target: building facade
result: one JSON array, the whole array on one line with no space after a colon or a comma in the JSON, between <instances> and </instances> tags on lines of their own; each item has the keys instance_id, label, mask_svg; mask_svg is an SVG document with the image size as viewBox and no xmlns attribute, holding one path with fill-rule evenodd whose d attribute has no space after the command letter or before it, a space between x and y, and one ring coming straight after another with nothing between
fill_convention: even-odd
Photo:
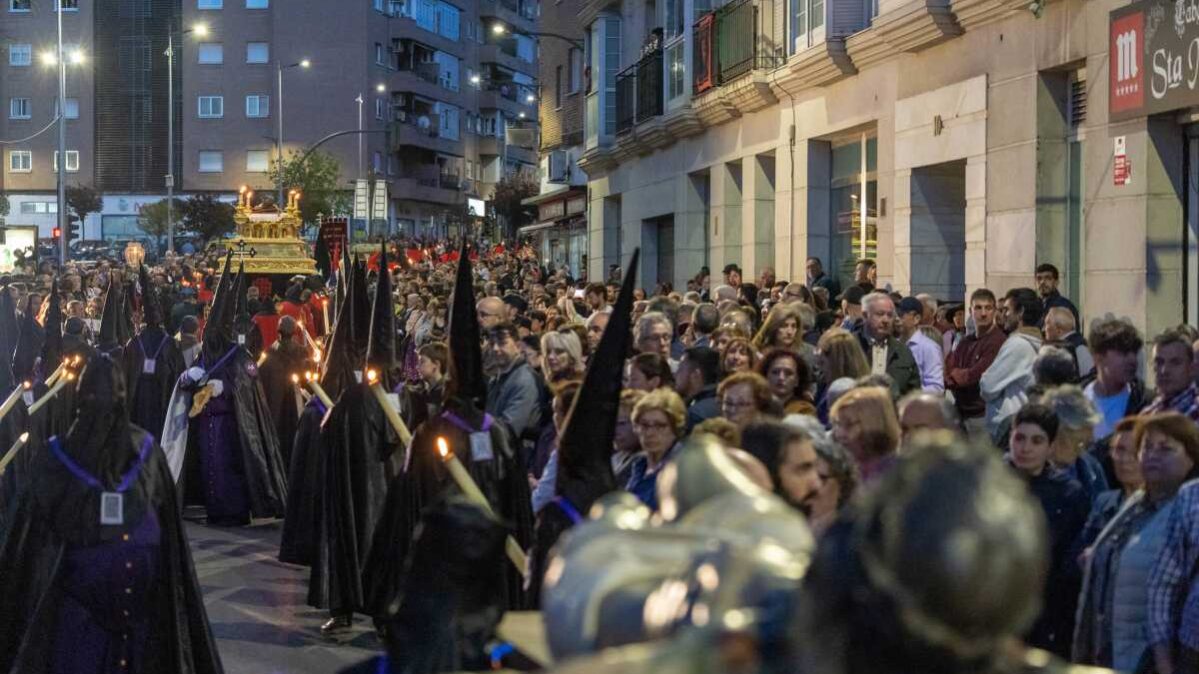
<instances>
[{"instance_id":1,"label":"building facade","mask_svg":"<svg viewBox=\"0 0 1199 674\"><path fill-rule=\"evenodd\" d=\"M704 266L717 271L730 262L740 264L747 278L771 266L781 279L803 281L808 256L820 257L826 269L847 280L856 258L877 258L880 284L960 302L974 288L1032 286L1035 265L1050 261L1062 270L1062 290L1081 306L1085 321L1109 313L1128 317L1149 332L1196 317L1196 168L1192 99L1159 114L1109 118L1110 12L1121 3L1077 0L1040 1L978 0L738 0L717 7L700 0L588 0L579 14L588 34L584 152L580 164L588 176L589 272L595 278L642 248L640 280L648 288L661 281L681 287ZM1140 60L1115 74L1156 72L1145 41L1135 43ZM1194 92L1195 77L1179 77L1175 85Z\"/></svg>"},{"instance_id":2,"label":"building facade","mask_svg":"<svg viewBox=\"0 0 1199 674\"><path fill-rule=\"evenodd\" d=\"M87 237L137 237L138 207L165 197L167 166L167 39L171 25L175 31L175 192L178 197L204 192L232 199L243 184L263 195L275 193L268 172L280 151L286 159L335 134L346 132L319 145L339 162L340 180L348 192L359 178L387 185L387 221L374 227L434 236L465 220L468 199L489 199L501 178L516 171L535 172L537 165L536 5L528 0L453 2L446 0L288 0L153 0L138 4L137 17L121 10L94 14L95 0L79 0L70 21L96 62L68 75L79 78L81 143L96 139L97 147L80 147L80 169L69 181L97 185L105 195L105 210L88 220ZM20 139L19 131L50 120L36 106L53 104L53 69L41 74L35 58L33 66L7 66L0 87L33 100L36 116L2 121L0 139ZM39 155L47 163L57 139L48 133L31 142L32 170L21 153L2 186L12 199L54 200L53 172L40 171ZM0 12L4 38L20 45L54 35L53 12L37 9L49 1L31 0L31 7ZM33 219L14 205L11 224L39 224L47 237L54 218ZM2 0L15 8L26 0Z\"/></svg>"}]
</instances>

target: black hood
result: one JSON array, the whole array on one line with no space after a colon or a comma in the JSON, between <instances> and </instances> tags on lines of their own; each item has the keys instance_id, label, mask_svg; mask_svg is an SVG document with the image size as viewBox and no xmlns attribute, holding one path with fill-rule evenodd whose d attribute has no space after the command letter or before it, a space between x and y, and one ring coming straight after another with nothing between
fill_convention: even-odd
<instances>
[{"instance_id":1,"label":"black hood","mask_svg":"<svg viewBox=\"0 0 1199 674\"><path fill-rule=\"evenodd\" d=\"M100 330L97 346L102 352L109 352L123 346L120 336L123 329L121 325L121 316L124 312L124 294L120 284L110 278L102 311Z\"/></svg>"},{"instance_id":2,"label":"black hood","mask_svg":"<svg viewBox=\"0 0 1199 674\"><path fill-rule=\"evenodd\" d=\"M32 294L26 298L25 312L20 323L18 338L13 357L12 366L14 376L19 380L31 380L35 373L36 360L41 350L42 331L36 320L36 315L41 308L32 304Z\"/></svg>"},{"instance_id":3,"label":"black hood","mask_svg":"<svg viewBox=\"0 0 1199 674\"><path fill-rule=\"evenodd\" d=\"M352 289L349 299L351 322L350 321L351 348L354 357L352 361L358 369L365 361L370 339L371 315L371 304L368 294L366 265L360 261L355 261L351 277L351 285Z\"/></svg>"},{"instance_id":4,"label":"black hood","mask_svg":"<svg viewBox=\"0 0 1199 674\"><path fill-rule=\"evenodd\" d=\"M346 293L339 302L332 335L327 345L321 384L332 399L336 400L347 385L353 382L353 370L357 361L354 358L352 343L351 289L347 284Z\"/></svg>"},{"instance_id":5,"label":"black hood","mask_svg":"<svg viewBox=\"0 0 1199 674\"><path fill-rule=\"evenodd\" d=\"M232 296L235 288L235 281L232 277L231 269L232 251L229 251L226 256L223 270L213 297L212 304L203 332L203 345L202 350L205 361L210 365L215 363L230 349L234 341L232 322L235 301Z\"/></svg>"},{"instance_id":6,"label":"black hood","mask_svg":"<svg viewBox=\"0 0 1199 674\"><path fill-rule=\"evenodd\" d=\"M392 302L392 288L390 274L387 268L386 244L381 246L379 262L380 270L372 307L367 354L367 364L377 370L386 388L390 389L389 374L395 366L395 317Z\"/></svg>"},{"instance_id":7,"label":"black hood","mask_svg":"<svg viewBox=\"0 0 1199 674\"><path fill-rule=\"evenodd\" d=\"M247 292L247 285L248 281L244 269L244 259L239 260L239 268L237 276L235 311L235 317L239 319L244 316L249 316Z\"/></svg>"},{"instance_id":8,"label":"black hood","mask_svg":"<svg viewBox=\"0 0 1199 674\"><path fill-rule=\"evenodd\" d=\"M18 324L14 299L11 288L5 287L0 290L0 393L6 394L19 382L13 372L13 357L18 339Z\"/></svg>"},{"instance_id":9,"label":"black hood","mask_svg":"<svg viewBox=\"0 0 1199 674\"><path fill-rule=\"evenodd\" d=\"M55 275L48 299L49 303L44 322L44 330L45 336L41 352L41 357L43 376L47 376L58 367L64 353L62 326L63 328L63 318L58 289L58 279Z\"/></svg>"},{"instance_id":10,"label":"black hood","mask_svg":"<svg viewBox=\"0 0 1199 674\"><path fill-rule=\"evenodd\" d=\"M482 411L486 404L486 381L483 368L480 329L476 311L473 282L473 270L465 240L460 251L448 324L450 354L449 363L449 381L446 388L446 399L458 398L463 402L469 402Z\"/></svg>"}]
</instances>

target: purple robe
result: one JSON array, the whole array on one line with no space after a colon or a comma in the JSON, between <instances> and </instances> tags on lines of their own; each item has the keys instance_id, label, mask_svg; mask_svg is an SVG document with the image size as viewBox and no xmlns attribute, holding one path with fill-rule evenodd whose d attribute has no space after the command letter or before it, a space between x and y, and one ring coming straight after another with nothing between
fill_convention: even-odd
<instances>
[{"instance_id":1,"label":"purple robe","mask_svg":"<svg viewBox=\"0 0 1199 674\"><path fill-rule=\"evenodd\" d=\"M127 540L118 540L80 548L69 547L65 550L56 582L64 596L56 620L51 670L52 674L127 674L144 672L145 644L152 627L149 620L151 594L156 590L160 556L161 530L157 515L151 509L142 519L141 523L126 536Z\"/></svg>"},{"instance_id":2,"label":"purple robe","mask_svg":"<svg viewBox=\"0 0 1199 674\"><path fill-rule=\"evenodd\" d=\"M200 470L201 490L209 521L249 523L251 508L234 399L227 388L220 396L210 399L201 413L190 422L196 426L196 438L200 455Z\"/></svg>"}]
</instances>

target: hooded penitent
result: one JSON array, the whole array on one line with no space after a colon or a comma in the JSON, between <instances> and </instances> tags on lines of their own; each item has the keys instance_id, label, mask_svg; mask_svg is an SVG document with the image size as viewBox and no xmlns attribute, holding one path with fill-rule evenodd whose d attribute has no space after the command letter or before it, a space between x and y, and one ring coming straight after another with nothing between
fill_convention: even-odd
<instances>
[{"instance_id":1,"label":"hooded penitent","mask_svg":"<svg viewBox=\"0 0 1199 674\"><path fill-rule=\"evenodd\" d=\"M225 354L234 343L232 324L233 312L235 308L233 294L235 280L231 272L232 251L226 255L222 273L213 296L212 302L203 332L202 358L210 364L215 362Z\"/></svg>"},{"instance_id":2,"label":"hooded penitent","mask_svg":"<svg viewBox=\"0 0 1199 674\"><path fill-rule=\"evenodd\" d=\"M12 293L12 289L6 286L0 289L0 395L6 395L14 386L18 385L20 380L15 377L13 370L13 357L18 339L18 324L15 303Z\"/></svg>"},{"instance_id":3,"label":"hooded penitent","mask_svg":"<svg viewBox=\"0 0 1199 674\"><path fill-rule=\"evenodd\" d=\"M184 357L178 345L162 326L162 310L158 290L149 284L148 278L142 278L141 301L145 326L127 345L122 358L122 366L127 382L131 419L137 425L158 438L162 434L173 389L185 367Z\"/></svg>"},{"instance_id":4,"label":"hooded penitent","mask_svg":"<svg viewBox=\"0 0 1199 674\"><path fill-rule=\"evenodd\" d=\"M222 671L184 534L175 492L163 455L149 435L129 425L123 376L117 364L100 354L89 361L79 376L77 416L69 431L34 457L29 486L15 501L7 535L0 544L0 614L0 671L117 671L118 661L138 663L138 671L184 671L200 674L216 674Z\"/></svg>"},{"instance_id":5,"label":"hooded penitent","mask_svg":"<svg viewBox=\"0 0 1199 674\"><path fill-rule=\"evenodd\" d=\"M395 315L392 303L392 293L391 276L387 269L386 245L382 245L380 255L380 270L371 312L371 319L366 358L367 367L376 371L386 390L390 390L391 372L396 365L395 348Z\"/></svg>"},{"instance_id":6,"label":"hooded penitent","mask_svg":"<svg viewBox=\"0 0 1199 674\"><path fill-rule=\"evenodd\" d=\"M53 280L44 321L44 339L41 352L41 365L44 375L48 376L61 362L63 355L63 318L58 290L58 280L56 275Z\"/></svg>"},{"instance_id":7,"label":"hooded penitent","mask_svg":"<svg viewBox=\"0 0 1199 674\"><path fill-rule=\"evenodd\" d=\"M478 325L473 298L473 273L465 244L460 257L450 316L450 378L443 412L415 429L405 472L390 485L385 518L379 523L370 562L364 575L368 580L372 615L384 615L404 585L402 561L407 557L416 526L424 509L457 489L449 478L438 448L440 438L466 468L499 517L512 528L517 543L526 550L532 541L532 513L528 482L503 423L483 411L486 398ZM523 574L504 559L502 594L498 595L501 606L512 609L527 608Z\"/></svg>"},{"instance_id":8,"label":"hooded penitent","mask_svg":"<svg viewBox=\"0 0 1199 674\"><path fill-rule=\"evenodd\" d=\"M244 259L239 261L239 269L236 281L234 319L234 329L235 341L242 346L253 356L257 359L263 348L263 340L261 332L254 322L249 310L247 293L248 279L244 269Z\"/></svg>"},{"instance_id":9,"label":"hooded penitent","mask_svg":"<svg viewBox=\"0 0 1199 674\"><path fill-rule=\"evenodd\" d=\"M356 612L367 612L363 570L370 556L376 524L383 512L389 485L403 465L403 447L364 378L362 384L349 380L327 420L322 434L325 445L324 486L317 554L312 567L309 590L309 604L321 608L328 608L334 617L345 618ZM377 373L386 384L386 370L394 359L387 336L395 333L388 315L392 313L389 281L382 281L373 306L366 303L366 267L356 264L352 276L352 288L348 299L350 359L358 373L364 371L369 362L381 370ZM339 325L335 341L340 340L341 329Z\"/></svg>"},{"instance_id":10,"label":"hooded penitent","mask_svg":"<svg viewBox=\"0 0 1199 674\"><path fill-rule=\"evenodd\" d=\"M630 343L634 284L639 254L638 248L633 255L610 319L597 348L590 358L581 389L586 394L578 396L565 423L558 446L558 469L554 501L538 514L536 544L532 554L531 585L535 597L539 591L549 551L561 534L583 518L596 500L617 488L611 462L622 383L621 373Z\"/></svg>"},{"instance_id":11,"label":"hooded penitent","mask_svg":"<svg viewBox=\"0 0 1199 674\"><path fill-rule=\"evenodd\" d=\"M110 279L102 312L99 338L97 344L97 349L100 353L108 355L114 358L118 358L125 343L121 338L125 303L123 290L120 284L115 282Z\"/></svg>"}]
</instances>

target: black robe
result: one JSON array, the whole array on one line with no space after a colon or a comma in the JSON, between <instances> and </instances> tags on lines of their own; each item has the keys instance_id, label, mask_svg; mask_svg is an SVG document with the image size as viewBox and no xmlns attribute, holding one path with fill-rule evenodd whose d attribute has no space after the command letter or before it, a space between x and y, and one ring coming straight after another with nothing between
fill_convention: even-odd
<instances>
[{"instance_id":1,"label":"black robe","mask_svg":"<svg viewBox=\"0 0 1199 674\"><path fill-rule=\"evenodd\" d=\"M286 468L282 461L275 432L258 378L257 365L244 350L240 349L218 371L210 374L210 378L223 381L224 396L232 395L244 470L252 514L259 518L282 517L286 501ZM198 417L188 425L188 445L181 481L186 504L205 503L199 489L199 469L200 451L197 438L202 430L196 421Z\"/></svg>"},{"instance_id":2,"label":"black robe","mask_svg":"<svg viewBox=\"0 0 1199 674\"><path fill-rule=\"evenodd\" d=\"M0 673L31 674L48 671L54 651L55 622L67 598L58 583L65 569L61 566L68 550L79 548L70 542L76 534L61 532L60 519L53 519L31 482L19 495L10 514L10 528L0 535L0 622ZM223 670L207 617L183 527L172 479L162 451L154 446L133 487L144 496L145 509L155 512L160 529L156 576L148 605L147 633L142 671L169 674L220 674ZM131 447L140 446L145 433L131 428ZM48 470L45 461L56 460L48 453L40 457L39 470Z\"/></svg>"},{"instance_id":3,"label":"black robe","mask_svg":"<svg viewBox=\"0 0 1199 674\"><path fill-rule=\"evenodd\" d=\"M373 614L368 608L363 572L369 558L376 525L383 512L389 485L402 468L404 451L377 401L365 383L347 386L336 403L323 430L323 486L320 502L318 546L310 577L308 603L316 608L328 608L335 616L354 612Z\"/></svg>"},{"instance_id":4,"label":"black robe","mask_svg":"<svg viewBox=\"0 0 1199 674\"><path fill-rule=\"evenodd\" d=\"M160 440L174 387L185 367L183 356L175 340L160 327L146 327L139 336L133 339L127 344L122 357L122 366L127 384L127 395L131 403L129 412L131 422L150 432L156 439ZM147 374L145 362L152 358L155 364L153 373Z\"/></svg>"},{"instance_id":5,"label":"black robe","mask_svg":"<svg viewBox=\"0 0 1199 674\"><path fill-rule=\"evenodd\" d=\"M460 493L438 453L436 442L438 437L445 437L451 449L467 469L499 518L508 525L521 548L527 551L533 540L534 526L529 485L515 453L507 441L507 429L499 420L494 421L489 433L494 459L486 461L472 461L469 435L441 415L422 424L414 434L411 453L405 471L391 483L387 497L386 511L376 530L372 553L364 576L369 584L369 613L382 617L404 586L403 561L407 558L418 523L424 510L448 494ZM518 571L505 557L504 564L503 605L510 610L522 610L529 607L523 580L523 569ZM479 412L463 412L462 406L450 400L446 409L454 409L473 428L482 428L483 414Z\"/></svg>"},{"instance_id":6,"label":"black robe","mask_svg":"<svg viewBox=\"0 0 1199 674\"><path fill-rule=\"evenodd\" d=\"M302 376L308 356L306 349L289 340L272 345L267 356L259 370L259 376L268 409L275 427L284 466L290 466L290 459L300 413L301 404L296 385L291 378L294 373Z\"/></svg>"},{"instance_id":7,"label":"black robe","mask_svg":"<svg viewBox=\"0 0 1199 674\"><path fill-rule=\"evenodd\" d=\"M288 476L288 496L278 559L282 562L310 566L316 554L321 509L320 500L323 484L322 466L325 452L320 428L328 412L320 399L314 396L305 407L298 421L293 445Z\"/></svg>"}]
</instances>

